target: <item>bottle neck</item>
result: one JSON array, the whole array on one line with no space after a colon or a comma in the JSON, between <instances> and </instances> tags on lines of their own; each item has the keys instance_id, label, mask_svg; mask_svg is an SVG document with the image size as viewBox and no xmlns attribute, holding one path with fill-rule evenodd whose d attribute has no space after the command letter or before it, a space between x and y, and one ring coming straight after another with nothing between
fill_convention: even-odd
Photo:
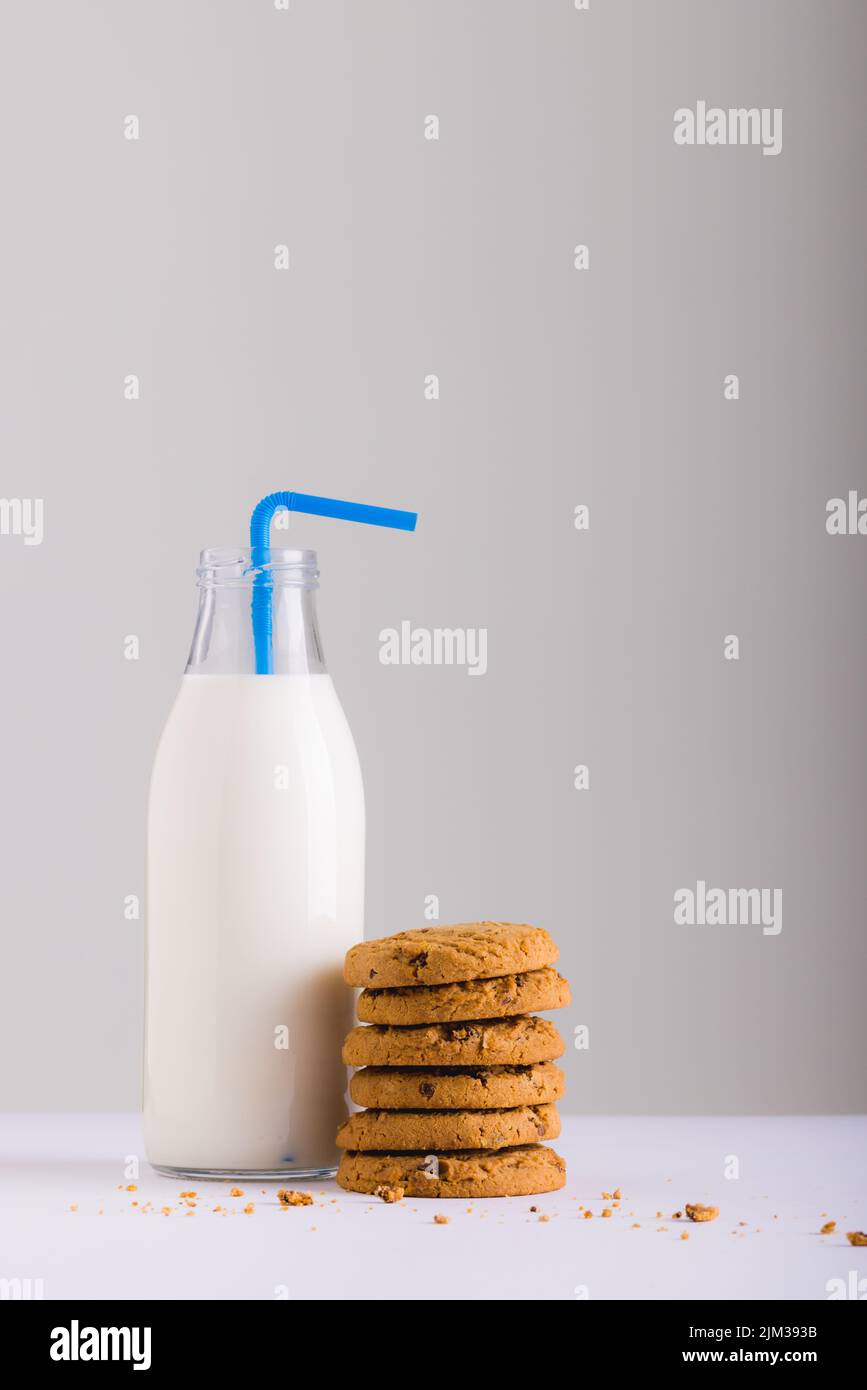
<instances>
[{"instance_id":1,"label":"bottle neck","mask_svg":"<svg viewBox=\"0 0 867 1390\"><path fill-rule=\"evenodd\" d=\"M316 604L317 573L315 553L307 551L274 551L267 567L253 571L249 561L249 552L204 551L198 573L200 590L198 614L186 671L187 675L254 675L256 670L252 617L254 579L269 585L271 596L271 663L273 675L324 674L327 669L317 623Z\"/></svg>"}]
</instances>

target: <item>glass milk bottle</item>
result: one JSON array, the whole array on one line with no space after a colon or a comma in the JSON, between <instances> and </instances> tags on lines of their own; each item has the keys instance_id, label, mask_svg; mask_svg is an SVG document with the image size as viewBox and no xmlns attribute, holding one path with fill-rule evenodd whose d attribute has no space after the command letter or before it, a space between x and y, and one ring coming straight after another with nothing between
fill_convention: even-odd
<instances>
[{"instance_id":1,"label":"glass milk bottle","mask_svg":"<svg viewBox=\"0 0 867 1390\"><path fill-rule=\"evenodd\" d=\"M322 1177L336 1168L335 1130L345 1114L346 1072L340 1057L344 1035L352 1025L352 994L341 981L343 954L363 936L365 810L361 773L351 733L325 664L315 613L317 558L311 550L269 550L267 563L253 568L250 549L204 550L198 571L199 611L186 673L159 743L151 783L148 818L145 1076L144 1122L147 1158L163 1174L186 1177ZM253 582L270 603L270 657L267 674L257 673L251 624Z\"/></svg>"}]
</instances>

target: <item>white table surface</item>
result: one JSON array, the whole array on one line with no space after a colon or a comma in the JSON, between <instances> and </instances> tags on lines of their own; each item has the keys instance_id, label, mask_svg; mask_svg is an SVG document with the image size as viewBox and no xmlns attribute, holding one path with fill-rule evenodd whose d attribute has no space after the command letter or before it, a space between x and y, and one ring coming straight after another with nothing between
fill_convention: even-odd
<instances>
[{"instance_id":1,"label":"white table surface","mask_svg":"<svg viewBox=\"0 0 867 1390\"><path fill-rule=\"evenodd\" d=\"M43 1297L213 1299L444 1299L828 1298L827 1280L867 1280L867 1250L849 1246L845 1231L867 1228L867 1117L797 1118L634 1118L564 1117L562 1137L553 1145L568 1161L569 1187L549 1196L478 1201L406 1200L398 1206L340 1191L334 1183L291 1184L315 1194L313 1207L281 1210L275 1195L278 1184L244 1186L255 1213L244 1215L245 1200L229 1198L226 1184L178 1183L153 1174L142 1157L136 1192L123 1191L125 1156L143 1153L138 1115L0 1115L0 1278L42 1279ZM720 1218L702 1226L668 1218L688 1201L719 1205ZM624 1200L611 1218L603 1220L601 1193L620 1186ZM200 1196L192 1217L186 1215L177 1195L192 1186ZM738 1156L739 1179L723 1176L727 1155ZM837 1220L838 1234L821 1237L818 1229L828 1218ZM213 1213L215 1203L230 1207L228 1217ZM435 1212L449 1216L448 1225L434 1224ZM595 1217L585 1220L578 1206L589 1206Z\"/></svg>"}]
</instances>

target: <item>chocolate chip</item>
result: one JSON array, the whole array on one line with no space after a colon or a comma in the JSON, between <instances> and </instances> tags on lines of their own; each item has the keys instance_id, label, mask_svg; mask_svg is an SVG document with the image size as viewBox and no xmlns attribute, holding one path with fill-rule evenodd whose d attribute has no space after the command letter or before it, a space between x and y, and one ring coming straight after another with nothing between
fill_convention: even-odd
<instances>
[{"instance_id":1,"label":"chocolate chip","mask_svg":"<svg viewBox=\"0 0 867 1390\"><path fill-rule=\"evenodd\" d=\"M424 1082L419 1085L420 1094L426 1098L432 1098L435 1093L435 1086L429 1082Z\"/></svg>"}]
</instances>

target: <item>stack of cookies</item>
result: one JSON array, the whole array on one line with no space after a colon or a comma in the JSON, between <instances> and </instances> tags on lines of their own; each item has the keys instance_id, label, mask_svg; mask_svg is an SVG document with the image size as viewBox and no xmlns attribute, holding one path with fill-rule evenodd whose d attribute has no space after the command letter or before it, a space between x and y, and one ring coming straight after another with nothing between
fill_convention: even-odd
<instances>
[{"instance_id":1,"label":"stack of cookies","mask_svg":"<svg viewBox=\"0 0 867 1390\"><path fill-rule=\"evenodd\" d=\"M349 1032L343 1051L344 1063L357 1067L349 1089L354 1103L367 1108L352 1115L338 1130L337 1145L343 1151L336 1181L347 1190L383 1195L400 1191L411 1197L476 1197L526 1195L559 1189L565 1182L565 1161L538 1141L559 1135L559 1116L554 1103L563 1093L563 1074L553 1063L565 1050L554 1024L530 1012L561 1007L571 1002L568 982L552 967L559 950L545 930L525 925L485 922L414 930L357 945L347 953L343 976L349 985L362 987L357 1014L364 1025Z\"/></svg>"}]
</instances>

